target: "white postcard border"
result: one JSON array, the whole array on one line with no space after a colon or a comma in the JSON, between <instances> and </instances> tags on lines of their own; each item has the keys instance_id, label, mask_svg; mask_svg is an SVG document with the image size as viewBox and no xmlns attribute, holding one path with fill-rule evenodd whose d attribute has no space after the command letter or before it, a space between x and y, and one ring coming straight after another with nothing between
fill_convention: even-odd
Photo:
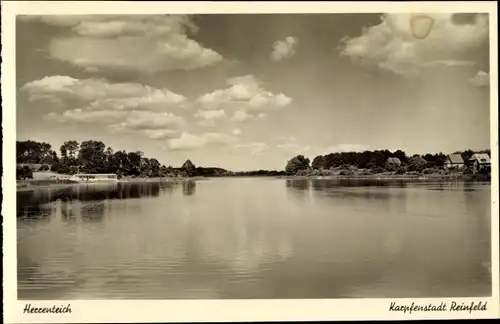
<instances>
[{"instance_id":1,"label":"white postcard border","mask_svg":"<svg viewBox=\"0 0 500 324\"><path fill-rule=\"evenodd\" d=\"M102 2L84 2L2 1L2 79L3 174L2 181L3 195L2 214L3 218L4 286L4 318L6 323L23 323L126 322L145 322L252 321L270 321L357 320L451 319L472 318L499 318L499 281L498 156L498 70L497 7L496 2L346 2L292 2L123 2L114 1ZM179 300L95 301L17 301L16 229L15 204L16 199L15 178L16 99L15 86L15 15L24 14L150 14L159 12L172 13L323 13L442 12L488 12L490 19L490 70L491 122L492 186L491 228L492 232L492 282L493 296L485 298L378 299L244 300L199 300L183 301ZM395 302L400 305L452 303L488 302L488 310L481 312L418 312L406 313L389 311L390 303ZM22 314L27 304L37 307L71 304L71 314Z\"/></svg>"}]
</instances>

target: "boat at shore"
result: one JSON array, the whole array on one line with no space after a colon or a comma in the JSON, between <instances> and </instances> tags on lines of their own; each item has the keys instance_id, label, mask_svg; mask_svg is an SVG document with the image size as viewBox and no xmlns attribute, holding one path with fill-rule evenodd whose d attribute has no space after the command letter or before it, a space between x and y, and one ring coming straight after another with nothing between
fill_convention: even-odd
<instances>
[{"instance_id":1,"label":"boat at shore","mask_svg":"<svg viewBox=\"0 0 500 324\"><path fill-rule=\"evenodd\" d=\"M100 182L119 182L118 178L116 174L75 174L68 179L79 183Z\"/></svg>"}]
</instances>

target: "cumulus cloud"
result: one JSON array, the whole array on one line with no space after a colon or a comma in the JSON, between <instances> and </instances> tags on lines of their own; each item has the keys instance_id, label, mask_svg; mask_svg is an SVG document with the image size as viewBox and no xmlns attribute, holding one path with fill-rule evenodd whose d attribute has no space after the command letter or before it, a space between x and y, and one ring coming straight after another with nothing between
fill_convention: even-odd
<instances>
[{"instance_id":1,"label":"cumulus cloud","mask_svg":"<svg viewBox=\"0 0 500 324\"><path fill-rule=\"evenodd\" d=\"M224 119L228 117L225 112L225 111L221 109L219 110L198 110L194 117L202 120L198 122L199 125L204 126L215 126L215 121L218 120Z\"/></svg>"},{"instance_id":2,"label":"cumulus cloud","mask_svg":"<svg viewBox=\"0 0 500 324\"><path fill-rule=\"evenodd\" d=\"M340 44L341 54L368 65L373 65L400 75L411 76L417 75L421 72L422 68L440 66L468 66L476 64L469 56L470 51L488 41L488 15L480 14L472 15L468 21L457 21L456 15L450 14L421 15L401 14L384 14L380 24L364 29L361 36L343 39Z\"/></svg>"},{"instance_id":3,"label":"cumulus cloud","mask_svg":"<svg viewBox=\"0 0 500 324\"><path fill-rule=\"evenodd\" d=\"M260 155L264 153L269 147L266 143L257 142L255 143L239 144L235 146L236 149L240 149L247 150L252 155Z\"/></svg>"},{"instance_id":4,"label":"cumulus cloud","mask_svg":"<svg viewBox=\"0 0 500 324\"><path fill-rule=\"evenodd\" d=\"M60 103L60 109L66 109L62 112L52 112L47 115L47 119L65 123L71 122L84 123L94 123L101 124L114 131L137 131L153 139L160 139L169 138L185 125L185 119L168 111L170 109L184 108L187 104L187 99L181 95L172 92L167 89L159 89L136 83L111 83L104 79L75 79L65 76L52 76L26 83L21 90L27 94L30 101L48 100Z\"/></svg>"},{"instance_id":5,"label":"cumulus cloud","mask_svg":"<svg viewBox=\"0 0 500 324\"><path fill-rule=\"evenodd\" d=\"M171 113L162 113L147 111L132 111L94 110L77 108L77 109L67 110L60 114L52 112L47 115L47 119L62 123L77 123L98 124L102 125L112 131L117 132L139 132L152 139L161 139L170 138L178 134L185 124L184 118L175 115Z\"/></svg>"},{"instance_id":6,"label":"cumulus cloud","mask_svg":"<svg viewBox=\"0 0 500 324\"><path fill-rule=\"evenodd\" d=\"M197 135L186 132L182 132L182 134L177 138L169 139L167 142L167 148L173 151L184 150L192 150L199 149L205 146L210 145L225 145L235 143L238 139L231 134L219 133L206 133L201 135Z\"/></svg>"},{"instance_id":7,"label":"cumulus cloud","mask_svg":"<svg viewBox=\"0 0 500 324\"><path fill-rule=\"evenodd\" d=\"M20 90L28 93L30 101L35 101L47 99L57 100L61 102L76 101L87 105L94 110L125 110L144 109L156 111L163 111L170 108L180 108L187 107L187 98L179 94L177 94L165 88L161 89L155 88L138 83L111 83L105 79L100 78L82 79L75 79L68 76L48 76L41 79L26 83Z\"/></svg>"},{"instance_id":8,"label":"cumulus cloud","mask_svg":"<svg viewBox=\"0 0 500 324\"><path fill-rule=\"evenodd\" d=\"M47 115L47 119L53 120L61 123L72 122L95 123L113 124L118 122L126 117L126 112L119 112L111 110L101 110L95 111L78 108L78 109L67 110L60 114L52 112Z\"/></svg>"},{"instance_id":9,"label":"cumulus cloud","mask_svg":"<svg viewBox=\"0 0 500 324\"><path fill-rule=\"evenodd\" d=\"M478 71L476 75L468 80L475 86L478 87L488 87L490 82L490 77L488 73L483 71Z\"/></svg>"},{"instance_id":10,"label":"cumulus cloud","mask_svg":"<svg viewBox=\"0 0 500 324\"><path fill-rule=\"evenodd\" d=\"M70 31L69 36L61 36L51 39L48 48L49 53L52 58L67 62L90 71L107 70L121 70L153 73L162 71L177 70L191 70L212 65L223 60L221 55L189 38L187 34L197 32L197 27L186 15L114 15L42 16L21 16L20 20L30 20L61 27Z\"/></svg>"},{"instance_id":11,"label":"cumulus cloud","mask_svg":"<svg viewBox=\"0 0 500 324\"><path fill-rule=\"evenodd\" d=\"M123 122L117 124L125 129L138 130L159 130L167 128L180 128L185 125L185 120L181 117L175 115L171 113L158 113L146 111L132 111L126 115Z\"/></svg>"},{"instance_id":12,"label":"cumulus cloud","mask_svg":"<svg viewBox=\"0 0 500 324\"><path fill-rule=\"evenodd\" d=\"M166 146L171 150L192 150L200 148L206 144L206 140L202 137L198 136L185 132L183 132L179 138L175 138L168 141Z\"/></svg>"},{"instance_id":13,"label":"cumulus cloud","mask_svg":"<svg viewBox=\"0 0 500 324\"><path fill-rule=\"evenodd\" d=\"M259 81L252 75L246 75L227 80L228 88L216 90L210 93L205 94L201 96L196 100L196 104L203 110L220 110L231 111L231 119L235 121L244 121L256 117L262 117L269 112L281 109L289 105L293 100L282 93L274 94L262 88Z\"/></svg>"},{"instance_id":14,"label":"cumulus cloud","mask_svg":"<svg viewBox=\"0 0 500 324\"><path fill-rule=\"evenodd\" d=\"M284 40L280 40L276 41L273 45L273 49L271 53L271 59L274 61L279 61L291 58L296 52L298 44L298 39L294 37L288 36Z\"/></svg>"},{"instance_id":15,"label":"cumulus cloud","mask_svg":"<svg viewBox=\"0 0 500 324\"><path fill-rule=\"evenodd\" d=\"M232 121L241 122L243 122L250 119L255 118L255 116L249 114L242 110L239 110L235 112L231 118Z\"/></svg>"},{"instance_id":16,"label":"cumulus cloud","mask_svg":"<svg viewBox=\"0 0 500 324\"><path fill-rule=\"evenodd\" d=\"M142 132L151 139L156 140L160 140L171 139L179 137L181 133L180 130L176 129L146 129Z\"/></svg>"},{"instance_id":17,"label":"cumulus cloud","mask_svg":"<svg viewBox=\"0 0 500 324\"><path fill-rule=\"evenodd\" d=\"M240 129L236 128L232 130L232 134L236 136L240 135L242 133Z\"/></svg>"}]
</instances>

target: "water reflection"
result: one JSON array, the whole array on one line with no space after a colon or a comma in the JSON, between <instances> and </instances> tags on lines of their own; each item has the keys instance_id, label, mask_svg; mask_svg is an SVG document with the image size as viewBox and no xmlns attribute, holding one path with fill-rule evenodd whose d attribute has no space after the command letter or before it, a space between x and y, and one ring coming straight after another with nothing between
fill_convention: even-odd
<instances>
[{"instance_id":1,"label":"water reflection","mask_svg":"<svg viewBox=\"0 0 500 324\"><path fill-rule=\"evenodd\" d=\"M182 189L183 194L187 195L191 195L195 194L196 182L191 180L183 183L179 182L155 182L139 183L85 184L62 188L48 188L21 191L17 192L17 217L32 218L36 218L40 219L51 215L54 211L54 207L50 204L57 201L62 201L60 211L64 219L68 219L75 216L74 202L84 202L80 211L84 217L95 219L101 219L100 215L104 214L105 201L109 200L138 199L148 197L158 197L162 193L173 194L177 190Z\"/></svg>"},{"instance_id":2,"label":"water reflection","mask_svg":"<svg viewBox=\"0 0 500 324\"><path fill-rule=\"evenodd\" d=\"M309 201L311 196L311 180L307 179L291 179L286 181L287 192L292 200L292 201L300 204Z\"/></svg>"},{"instance_id":3,"label":"water reflection","mask_svg":"<svg viewBox=\"0 0 500 324\"><path fill-rule=\"evenodd\" d=\"M189 195L187 196L194 195L196 191L196 181L191 180L187 180L182 183L182 186L184 195Z\"/></svg>"},{"instance_id":4,"label":"water reflection","mask_svg":"<svg viewBox=\"0 0 500 324\"><path fill-rule=\"evenodd\" d=\"M491 291L489 244L489 187L476 184L318 180L230 179L211 179L204 182L120 184L115 186L70 188L18 194L18 295L20 299L179 299L202 298L291 298L430 297L489 295Z\"/></svg>"}]
</instances>

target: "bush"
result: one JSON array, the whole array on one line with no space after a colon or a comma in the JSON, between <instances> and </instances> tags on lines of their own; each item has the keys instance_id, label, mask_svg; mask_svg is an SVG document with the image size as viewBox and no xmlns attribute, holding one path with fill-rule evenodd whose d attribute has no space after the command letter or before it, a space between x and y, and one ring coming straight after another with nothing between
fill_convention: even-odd
<instances>
[{"instance_id":1,"label":"bush","mask_svg":"<svg viewBox=\"0 0 500 324\"><path fill-rule=\"evenodd\" d=\"M300 170L294 175L301 176L306 176L310 174L310 171L306 169L302 169L304 170Z\"/></svg>"},{"instance_id":2,"label":"bush","mask_svg":"<svg viewBox=\"0 0 500 324\"><path fill-rule=\"evenodd\" d=\"M315 169L314 168L310 174L312 176L321 176L321 170Z\"/></svg>"},{"instance_id":3,"label":"bush","mask_svg":"<svg viewBox=\"0 0 500 324\"><path fill-rule=\"evenodd\" d=\"M45 164L43 164L39 169L39 171L49 171L50 169L49 165Z\"/></svg>"},{"instance_id":4,"label":"bush","mask_svg":"<svg viewBox=\"0 0 500 324\"><path fill-rule=\"evenodd\" d=\"M473 174L473 166L471 165L466 165L468 166L464 167L462 172L464 172L462 173L466 175L469 174Z\"/></svg>"},{"instance_id":5,"label":"bush","mask_svg":"<svg viewBox=\"0 0 500 324\"><path fill-rule=\"evenodd\" d=\"M350 170L342 170L341 172L340 170L340 175L345 176L350 176L354 175L354 171Z\"/></svg>"},{"instance_id":6,"label":"bush","mask_svg":"<svg viewBox=\"0 0 500 324\"><path fill-rule=\"evenodd\" d=\"M435 169L433 168L427 168L423 170L422 173L425 174L430 174L437 173Z\"/></svg>"},{"instance_id":7,"label":"bush","mask_svg":"<svg viewBox=\"0 0 500 324\"><path fill-rule=\"evenodd\" d=\"M372 169L372 173L377 174L386 172L388 171L384 168L380 167L376 167Z\"/></svg>"},{"instance_id":8,"label":"bush","mask_svg":"<svg viewBox=\"0 0 500 324\"><path fill-rule=\"evenodd\" d=\"M59 172L60 168L61 168L61 164L59 163L54 163L53 165L52 163L50 170L53 172Z\"/></svg>"},{"instance_id":9,"label":"bush","mask_svg":"<svg viewBox=\"0 0 500 324\"><path fill-rule=\"evenodd\" d=\"M17 180L32 179L33 177L33 171L27 166L21 166L23 167L18 167L16 170L16 178Z\"/></svg>"},{"instance_id":10,"label":"bush","mask_svg":"<svg viewBox=\"0 0 500 324\"><path fill-rule=\"evenodd\" d=\"M403 167L399 167L395 170L395 174L398 175L402 175L406 173L406 171Z\"/></svg>"}]
</instances>

